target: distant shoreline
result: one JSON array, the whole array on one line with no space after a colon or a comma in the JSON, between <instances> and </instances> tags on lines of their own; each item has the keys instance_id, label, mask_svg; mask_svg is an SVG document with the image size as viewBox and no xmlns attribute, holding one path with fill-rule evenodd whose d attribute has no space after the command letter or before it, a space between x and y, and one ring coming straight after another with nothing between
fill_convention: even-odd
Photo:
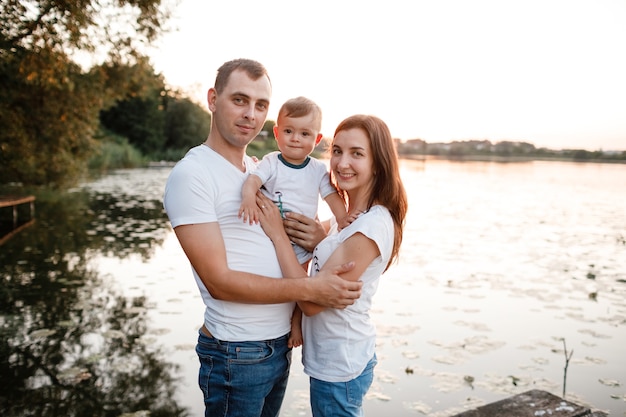
<instances>
[{"instance_id":1,"label":"distant shoreline","mask_svg":"<svg viewBox=\"0 0 626 417\"><path fill-rule=\"evenodd\" d=\"M399 159L418 160L426 161L431 160L440 160L458 162L486 162L509 163L518 163L539 161L552 162L567 162L582 163L625 164L626 160L610 159L591 159L579 160L569 157L544 157L522 156L509 156L487 155L466 155L460 156L438 155L399 154Z\"/></svg>"},{"instance_id":2,"label":"distant shoreline","mask_svg":"<svg viewBox=\"0 0 626 417\"><path fill-rule=\"evenodd\" d=\"M436 155L404 154L398 154L399 159L426 161L430 160L435 161L439 160L443 161L460 162L485 162L508 163L521 163L538 161L551 162L595 163L612 164L626 164L626 160L612 159L591 159L579 160L569 157L565 157L511 156L487 155L464 155L460 156ZM151 161L147 164L149 168L172 168L176 163L176 161ZM329 159L326 155L315 156L321 160Z\"/></svg>"}]
</instances>

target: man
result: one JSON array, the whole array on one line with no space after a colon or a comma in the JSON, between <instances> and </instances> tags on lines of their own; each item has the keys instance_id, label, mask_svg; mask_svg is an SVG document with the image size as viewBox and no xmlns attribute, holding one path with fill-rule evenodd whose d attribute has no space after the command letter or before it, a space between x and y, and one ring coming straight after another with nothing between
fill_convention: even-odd
<instances>
[{"instance_id":1,"label":"man","mask_svg":"<svg viewBox=\"0 0 626 417\"><path fill-rule=\"evenodd\" d=\"M287 345L291 314L296 300L304 300L334 308L343 308L352 304L360 295L361 284L344 280L338 275L351 269L353 264L338 266L332 271L316 278L283 278L273 245L258 224L251 225L238 218L242 185L256 163L245 153L248 144L257 136L266 119L271 97L271 83L266 70L260 63L245 58L224 63L218 71L214 87L210 88L207 95L209 109L212 113L211 130L206 141L193 149L174 167L167 182L164 197L164 205L178 239L192 266L193 273L205 304L204 324L200 330L196 350L200 360L199 383L204 395L206 416L278 416L287 383L292 352Z\"/></svg>"}]
</instances>

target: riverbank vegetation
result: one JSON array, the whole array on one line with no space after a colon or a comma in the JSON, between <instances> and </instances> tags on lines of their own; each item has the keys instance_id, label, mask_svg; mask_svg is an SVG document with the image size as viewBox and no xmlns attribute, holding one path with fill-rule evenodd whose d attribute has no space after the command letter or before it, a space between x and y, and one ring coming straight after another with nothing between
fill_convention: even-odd
<instances>
[{"instance_id":1,"label":"riverbank vegetation","mask_svg":"<svg viewBox=\"0 0 626 417\"><path fill-rule=\"evenodd\" d=\"M455 160L479 160L512 161L537 160L567 160L579 162L609 162L626 163L626 150L601 150L591 151L580 149L566 149L554 150L546 148L537 148L532 143L516 141L501 141L493 143L488 140L453 141L448 143L431 143L418 139L398 142L398 154L408 157L436 157Z\"/></svg>"},{"instance_id":2,"label":"riverbank vegetation","mask_svg":"<svg viewBox=\"0 0 626 417\"><path fill-rule=\"evenodd\" d=\"M162 0L61 0L52 2L44 0L3 2L0 12L0 135L0 183L64 188L74 185L83 178L89 168L104 169L143 163L157 153L183 144L194 129L207 130L209 115L180 93L169 88L160 74L156 74L149 60L142 52L163 32L173 4ZM180 117L180 108L186 117Z\"/></svg>"}]
</instances>

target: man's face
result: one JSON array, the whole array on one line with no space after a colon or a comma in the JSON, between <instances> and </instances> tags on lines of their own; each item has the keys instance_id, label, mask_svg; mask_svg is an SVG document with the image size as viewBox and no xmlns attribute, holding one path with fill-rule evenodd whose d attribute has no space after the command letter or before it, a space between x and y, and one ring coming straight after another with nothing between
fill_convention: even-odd
<instances>
[{"instance_id":1,"label":"man's face","mask_svg":"<svg viewBox=\"0 0 626 417\"><path fill-rule=\"evenodd\" d=\"M237 70L231 74L223 91L219 94L213 89L209 90L208 101L214 122L220 136L229 144L236 147L245 147L258 135L264 124L268 113L271 94L271 85L269 79L265 76L253 81L243 70Z\"/></svg>"}]
</instances>

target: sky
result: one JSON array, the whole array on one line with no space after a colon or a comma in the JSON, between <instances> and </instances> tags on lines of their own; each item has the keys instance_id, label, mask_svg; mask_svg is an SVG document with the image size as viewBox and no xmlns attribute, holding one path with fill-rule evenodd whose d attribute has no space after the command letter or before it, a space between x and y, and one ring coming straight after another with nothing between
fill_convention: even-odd
<instances>
[{"instance_id":1,"label":"sky","mask_svg":"<svg viewBox=\"0 0 626 417\"><path fill-rule=\"evenodd\" d=\"M522 141L553 149L626 150L626 0L318 0L314 1L280 0L180 0L168 25L174 30L161 38L149 54L156 71L162 73L169 85L179 88L204 105L207 90L213 85L217 68L225 61L242 57L256 59L267 67L274 88L268 119L275 120L280 106L286 99L302 95L316 101L323 110L322 134L331 138L338 122L355 113L373 114L387 122L393 136L402 140L422 139L430 143L477 139Z\"/></svg>"}]
</instances>

